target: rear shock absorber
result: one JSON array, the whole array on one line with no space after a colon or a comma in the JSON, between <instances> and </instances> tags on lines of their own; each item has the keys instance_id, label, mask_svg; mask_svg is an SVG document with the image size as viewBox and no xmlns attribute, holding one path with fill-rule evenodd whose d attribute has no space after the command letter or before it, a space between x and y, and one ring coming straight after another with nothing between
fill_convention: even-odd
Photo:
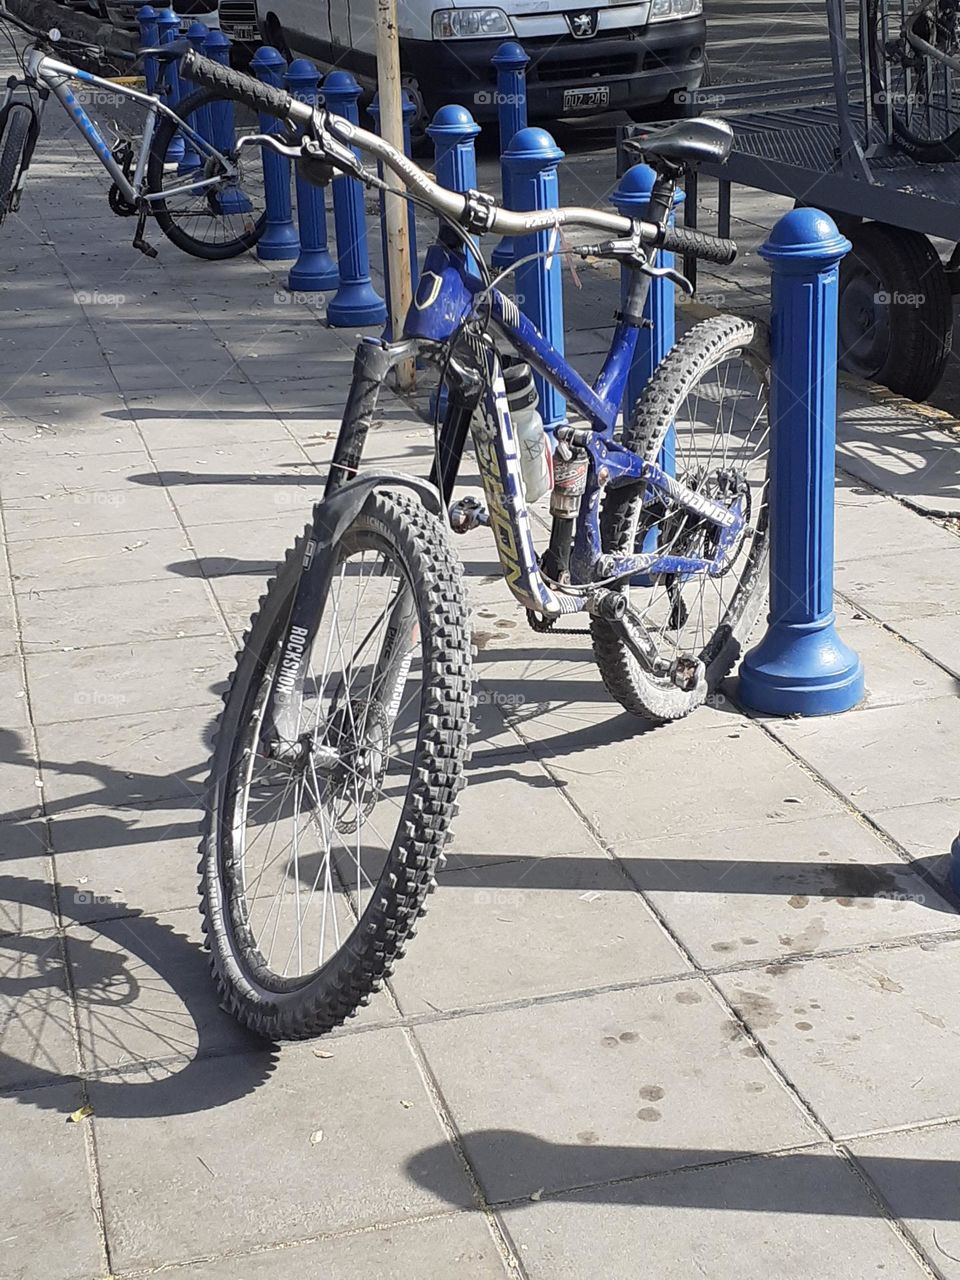
<instances>
[{"instance_id":1,"label":"rear shock absorber","mask_svg":"<svg viewBox=\"0 0 960 1280\"><path fill-rule=\"evenodd\" d=\"M588 457L585 451L564 441L559 441L553 459L553 485L550 501L552 525L549 545L542 559L542 569L546 576L556 582L565 583L570 581L569 562L581 500L586 488L588 473Z\"/></svg>"}]
</instances>

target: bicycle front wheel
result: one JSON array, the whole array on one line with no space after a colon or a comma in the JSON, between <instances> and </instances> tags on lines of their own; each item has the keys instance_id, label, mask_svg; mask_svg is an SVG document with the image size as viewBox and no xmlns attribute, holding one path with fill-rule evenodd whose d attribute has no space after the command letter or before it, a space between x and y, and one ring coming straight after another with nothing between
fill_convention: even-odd
<instances>
[{"instance_id":1,"label":"bicycle front wheel","mask_svg":"<svg viewBox=\"0 0 960 1280\"><path fill-rule=\"evenodd\" d=\"M223 91L202 89L182 101L176 109L191 133L181 129L177 120L164 117L153 142L147 173L147 191L163 198L151 202L155 218L163 233L180 249L204 260L221 260L237 256L255 246L265 228L266 216L262 168L259 147L236 149L241 137L260 131L257 115Z\"/></svg>"},{"instance_id":2,"label":"bicycle front wheel","mask_svg":"<svg viewBox=\"0 0 960 1280\"><path fill-rule=\"evenodd\" d=\"M335 548L335 570L309 650L300 713L301 740L309 747L294 766L267 757L260 737L267 698L275 677L303 557L303 539L291 551L252 622L225 700L213 757L200 862L202 905L215 979L224 1004L246 1026L269 1038L303 1039L333 1028L367 1002L401 956L432 886L463 779L470 713L471 658L467 615L460 574L439 521L409 496L378 494L370 498Z\"/></svg>"},{"instance_id":3,"label":"bicycle front wheel","mask_svg":"<svg viewBox=\"0 0 960 1280\"><path fill-rule=\"evenodd\" d=\"M32 111L25 105L14 103L8 110L0 144L0 224L13 207L17 197L17 187L33 117Z\"/></svg>"},{"instance_id":4,"label":"bicycle front wheel","mask_svg":"<svg viewBox=\"0 0 960 1280\"><path fill-rule=\"evenodd\" d=\"M653 660L643 666L620 632L599 617L590 619L594 654L607 691L630 712L658 723L676 719L696 708L732 668L755 623L764 599L768 524L769 358L752 321L721 315L697 324L683 337L657 369L624 428L624 444L646 460L657 461L686 486L744 514L744 525L736 543L726 550L722 572L648 575L625 587L630 607L625 623L638 631L637 640ZM692 512L668 500L645 501L641 485L608 489L601 513L601 535L605 551L628 553L635 548L674 556L710 560L718 554L717 530Z\"/></svg>"}]
</instances>

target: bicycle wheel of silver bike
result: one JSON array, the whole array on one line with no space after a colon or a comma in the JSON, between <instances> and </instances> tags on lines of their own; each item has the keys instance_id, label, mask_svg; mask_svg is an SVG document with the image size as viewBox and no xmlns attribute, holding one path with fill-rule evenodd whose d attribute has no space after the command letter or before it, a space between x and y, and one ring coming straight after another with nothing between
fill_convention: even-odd
<instances>
[{"instance_id":1,"label":"bicycle wheel of silver bike","mask_svg":"<svg viewBox=\"0 0 960 1280\"><path fill-rule=\"evenodd\" d=\"M148 191L164 196L151 204L160 229L179 248L205 260L219 260L237 256L256 245L266 224L266 210L260 147L236 148L242 136L261 132L256 114L223 91L202 89L177 105L178 115L199 138L199 142L179 128L177 122L166 117L159 126L151 150L147 176ZM200 181L207 183L202 189L190 189ZM226 158L226 164L218 158L218 152Z\"/></svg>"},{"instance_id":2,"label":"bicycle wheel of silver bike","mask_svg":"<svg viewBox=\"0 0 960 1280\"><path fill-rule=\"evenodd\" d=\"M357 1010L383 982L410 936L431 886L462 782L470 713L470 645L460 572L438 520L410 497L379 494L369 499L336 548L335 570L310 647L299 717L303 756L292 766L267 757L260 732L299 575L304 542L297 543L271 585L247 634L220 718L207 797L207 820L201 847L201 894L214 975L224 1004L248 1027L270 1038L303 1038L326 1031Z\"/></svg>"},{"instance_id":3,"label":"bicycle wheel of silver bike","mask_svg":"<svg viewBox=\"0 0 960 1280\"><path fill-rule=\"evenodd\" d=\"M900 146L918 161L928 163L952 162L960 158L960 69L947 61L960 62L960 10L954 0L927 0L919 5L891 4L890 23L901 24L900 38L883 40L882 0L874 0L872 26L874 49L871 86L878 115L885 124L889 117L896 140ZM888 83L878 74L885 62Z\"/></svg>"},{"instance_id":4,"label":"bicycle wheel of silver bike","mask_svg":"<svg viewBox=\"0 0 960 1280\"><path fill-rule=\"evenodd\" d=\"M590 621L595 655L606 689L629 711L659 723L681 717L698 706L734 666L764 601L768 519L767 488L769 433L767 414L768 357L751 321L720 315L692 327L660 365L624 428L624 443L646 459L658 460L665 445L674 449L676 478L697 492L745 513L746 521L738 542L729 551L722 573L649 576L622 588L630 600L627 623L650 660L642 665L619 631L596 617ZM718 547L716 527L672 503L654 498L645 505L640 485L609 489L600 516L604 550L626 552L633 548L711 560Z\"/></svg>"}]
</instances>

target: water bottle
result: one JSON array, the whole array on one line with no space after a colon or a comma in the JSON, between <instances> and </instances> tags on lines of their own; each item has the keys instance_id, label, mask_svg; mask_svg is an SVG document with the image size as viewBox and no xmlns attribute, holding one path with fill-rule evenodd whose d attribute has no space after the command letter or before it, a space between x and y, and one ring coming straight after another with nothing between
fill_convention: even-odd
<instances>
[{"instance_id":1,"label":"water bottle","mask_svg":"<svg viewBox=\"0 0 960 1280\"><path fill-rule=\"evenodd\" d=\"M532 504L553 488L552 454L538 407L539 398L528 363L516 360L505 365L503 370L510 414L516 438L522 481L527 502Z\"/></svg>"}]
</instances>

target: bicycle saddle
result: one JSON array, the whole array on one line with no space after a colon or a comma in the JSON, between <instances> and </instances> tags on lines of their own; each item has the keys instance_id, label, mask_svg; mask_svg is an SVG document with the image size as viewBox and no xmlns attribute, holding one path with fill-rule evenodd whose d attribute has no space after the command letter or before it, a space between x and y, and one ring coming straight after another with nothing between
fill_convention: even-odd
<instances>
[{"instance_id":1,"label":"bicycle saddle","mask_svg":"<svg viewBox=\"0 0 960 1280\"><path fill-rule=\"evenodd\" d=\"M179 59L193 48L191 41L184 36L166 44L139 48L136 54L137 61L147 57L152 57L161 62L169 62Z\"/></svg>"},{"instance_id":2,"label":"bicycle saddle","mask_svg":"<svg viewBox=\"0 0 960 1280\"><path fill-rule=\"evenodd\" d=\"M676 122L650 134L629 138L625 145L650 163L660 160L671 166L695 165L704 161L723 163L729 156L734 136L731 126L723 120L700 118Z\"/></svg>"}]
</instances>

